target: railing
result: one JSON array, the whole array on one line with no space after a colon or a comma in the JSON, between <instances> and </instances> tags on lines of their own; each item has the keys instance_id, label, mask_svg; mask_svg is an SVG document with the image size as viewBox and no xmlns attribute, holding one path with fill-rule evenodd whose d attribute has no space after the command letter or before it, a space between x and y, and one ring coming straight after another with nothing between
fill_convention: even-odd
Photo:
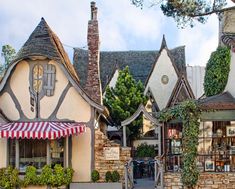
<instances>
[{"instance_id":1,"label":"railing","mask_svg":"<svg viewBox=\"0 0 235 189\"><path fill-rule=\"evenodd\" d=\"M134 188L134 184L133 171L133 164L132 157L125 165L125 189L130 189Z\"/></svg>"},{"instance_id":2,"label":"railing","mask_svg":"<svg viewBox=\"0 0 235 189\"><path fill-rule=\"evenodd\" d=\"M154 179L155 181L155 189L162 189L164 188L163 183L164 182L163 177L163 166L162 157L155 157L154 167L155 169Z\"/></svg>"}]
</instances>

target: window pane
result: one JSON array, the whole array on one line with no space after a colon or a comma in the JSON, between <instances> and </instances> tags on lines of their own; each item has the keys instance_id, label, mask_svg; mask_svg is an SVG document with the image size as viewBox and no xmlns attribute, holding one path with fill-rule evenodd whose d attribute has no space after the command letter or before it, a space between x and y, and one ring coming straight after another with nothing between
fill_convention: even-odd
<instances>
[{"instance_id":1,"label":"window pane","mask_svg":"<svg viewBox=\"0 0 235 189\"><path fill-rule=\"evenodd\" d=\"M54 140L50 141L51 155L51 163L54 164L61 164L63 167L64 159L64 140L62 139L57 139L59 140Z\"/></svg>"},{"instance_id":2,"label":"window pane","mask_svg":"<svg viewBox=\"0 0 235 189\"><path fill-rule=\"evenodd\" d=\"M204 156L200 155L197 157L197 166L199 171L202 172L204 171Z\"/></svg>"},{"instance_id":3,"label":"window pane","mask_svg":"<svg viewBox=\"0 0 235 189\"><path fill-rule=\"evenodd\" d=\"M198 154L201 155L206 154L205 148L204 145L204 139L199 139L198 148Z\"/></svg>"},{"instance_id":4,"label":"window pane","mask_svg":"<svg viewBox=\"0 0 235 189\"><path fill-rule=\"evenodd\" d=\"M34 91L38 93L42 90L43 80L43 67L40 65L35 65L33 69L33 87Z\"/></svg>"},{"instance_id":5,"label":"window pane","mask_svg":"<svg viewBox=\"0 0 235 189\"><path fill-rule=\"evenodd\" d=\"M9 139L9 154L10 158L9 162L11 166L15 167L15 140Z\"/></svg>"},{"instance_id":6,"label":"window pane","mask_svg":"<svg viewBox=\"0 0 235 189\"><path fill-rule=\"evenodd\" d=\"M34 139L35 140L29 139L22 139L20 140L19 141L20 160L20 171L23 172L25 171L27 166L32 165L36 167L37 169L41 169L45 164L46 166L46 154L47 156L46 149L46 140L42 140Z\"/></svg>"},{"instance_id":7,"label":"window pane","mask_svg":"<svg viewBox=\"0 0 235 189\"><path fill-rule=\"evenodd\" d=\"M167 156L166 159L166 171L172 171L177 172L181 170L182 166L182 159L180 155L174 155L170 156Z\"/></svg>"}]
</instances>

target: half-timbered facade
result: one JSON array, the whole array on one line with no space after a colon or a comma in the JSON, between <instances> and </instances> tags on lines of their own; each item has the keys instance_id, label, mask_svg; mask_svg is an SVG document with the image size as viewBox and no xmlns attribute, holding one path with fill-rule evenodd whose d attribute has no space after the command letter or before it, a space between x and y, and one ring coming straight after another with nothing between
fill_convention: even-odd
<instances>
[{"instance_id":1,"label":"half-timbered facade","mask_svg":"<svg viewBox=\"0 0 235 189\"><path fill-rule=\"evenodd\" d=\"M43 18L40 22L8 68L0 84L0 104L1 112L0 135L0 167L11 165L15 166L23 173L28 165L33 165L40 170L44 165L60 163L65 167L71 166L75 171L73 179L74 182L83 181L90 181L91 170L94 168L94 132L95 122L97 115L103 111L103 106L100 105L99 94L95 100L87 95L84 89L80 86L78 77L59 39L51 29Z\"/></svg>"}]
</instances>

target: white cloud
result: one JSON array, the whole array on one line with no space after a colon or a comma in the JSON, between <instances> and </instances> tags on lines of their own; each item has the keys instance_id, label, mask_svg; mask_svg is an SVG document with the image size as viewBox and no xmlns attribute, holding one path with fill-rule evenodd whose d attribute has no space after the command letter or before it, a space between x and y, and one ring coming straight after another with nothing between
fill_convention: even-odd
<instances>
[{"instance_id":1,"label":"white cloud","mask_svg":"<svg viewBox=\"0 0 235 189\"><path fill-rule=\"evenodd\" d=\"M182 30L178 32L178 44L182 44L186 45L186 63L190 65L200 65L205 66L210 56L211 52L215 50L218 44L218 20L216 16L212 16L205 25L204 25L197 23L197 25L193 28L189 28Z\"/></svg>"},{"instance_id":2,"label":"white cloud","mask_svg":"<svg viewBox=\"0 0 235 189\"><path fill-rule=\"evenodd\" d=\"M115 1L105 0L97 0L99 25L101 40L101 49L108 50L158 50L161 42L162 34L165 33L169 47L173 48L180 45L186 45L186 55L187 63L192 65L197 64L205 65L210 54L211 50L215 50L217 43L217 35L218 27L216 18L211 19L204 25L197 24L195 28L182 30L176 28L176 23L172 19L166 18L158 8L148 8L146 7L142 10L132 5L129 0L121 0ZM87 34L87 23L90 16L90 2L82 0L71 0L67 1L61 0L23 0L19 1L13 0L0 1L0 26L1 30L0 41L0 47L4 44L10 44L18 50L27 39L39 22L41 17L44 17L52 29L58 36L64 44L76 47L81 47L86 46ZM65 48L69 50L69 54L72 59L72 48Z\"/></svg>"}]
</instances>

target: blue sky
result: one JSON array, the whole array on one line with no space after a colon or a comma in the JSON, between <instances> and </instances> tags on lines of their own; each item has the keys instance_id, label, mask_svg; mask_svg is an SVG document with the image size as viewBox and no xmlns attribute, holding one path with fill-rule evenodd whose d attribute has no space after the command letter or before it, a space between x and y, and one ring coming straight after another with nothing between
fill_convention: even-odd
<instances>
[{"instance_id":1,"label":"blue sky","mask_svg":"<svg viewBox=\"0 0 235 189\"><path fill-rule=\"evenodd\" d=\"M179 46L186 45L186 63L190 65L201 65L205 66L211 52L216 49L218 42L218 20L216 16L210 17L205 25L197 23L194 28L178 29L176 24L172 18L165 17L159 8L149 8L148 5L141 9L131 5L130 0L97 0L99 26L101 42L101 50L119 51L120 50L159 50L163 33L165 35L169 49ZM17 51L22 46L37 25L43 16L52 29L58 36L62 43L74 47L82 47L86 46L87 32L87 23L90 18L90 1L84 0L5 0L0 1L0 46L7 44L11 44ZM72 48L65 47L72 59Z\"/></svg>"}]
</instances>

